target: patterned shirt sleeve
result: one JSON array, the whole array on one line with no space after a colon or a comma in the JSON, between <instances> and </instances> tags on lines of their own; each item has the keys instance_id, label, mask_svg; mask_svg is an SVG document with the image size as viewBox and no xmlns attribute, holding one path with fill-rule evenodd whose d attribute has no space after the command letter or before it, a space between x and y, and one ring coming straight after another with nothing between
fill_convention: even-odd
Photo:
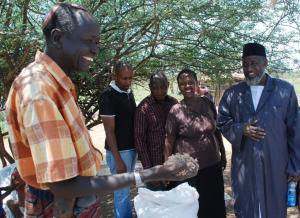
<instances>
[{"instance_id":1,"label":"patterned shirt sleeve","mask_svg":"<svg viewBox=\"0 0 300 218\"><path fill-rule=\"evenodd\" d=\"M78 172L77 157L70 131L57 106L54 101L46 97L33 100L24 106L22 110L24 128L31 151L36 173L37 181L39 183L50 183L69 179L77 176Z\"/></svg>"},{"instance_id":2,"label":"patterned shirt sleeve","mask_svg":"<svg viewBox=\"0 0 300 218\"><path fill-rule=\"evenodd\" d=\"M146 115L142 109L142 107L139 107L136 111L135 115L134 124L134 134L135 146L137 150L139 158L140 159L144 169L146 169L152 167L152 164L150 160L149 155L148 148L146 140L147 128Z\"/></svg>"}]
</instances>

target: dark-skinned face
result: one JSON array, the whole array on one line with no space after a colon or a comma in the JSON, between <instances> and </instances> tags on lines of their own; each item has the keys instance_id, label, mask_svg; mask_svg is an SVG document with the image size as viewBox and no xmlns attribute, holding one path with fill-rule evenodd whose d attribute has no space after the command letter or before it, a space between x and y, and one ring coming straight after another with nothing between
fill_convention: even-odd
<instances>
[{"instance_id":1,"label":"dark-skinned face","mask_svg":"<svg viewBox=\"0 0 300 218\"><path fill-rule=\"evenodd\" d=\"M116 73L114 77L116 84L121 90L126 91L129 89L132 83L134 74L133 71L133 70L127 68L123 68L121 71Z\"/></svg>"},{"instance_id":2,"label":"dark-skinned face","mask_svg":"<svg viewBox=\"0 0 300 218\"><path fill-rule=\"evenodd\" d=\"M70 73L76 71L87 71L93 60L99 51L99 28L97 24L93 18L87 13L82 11L79 11L75 14L79 24L72 33L65 33L62 41L61 56L65 60L61 63L64 65L63 68L66 72L66 73Z\"/></svg>"},{"instance_id":3,"label":"dark-skinned face","mask_svg":"<svg viewBox=\"0 0 300 218\"><path fill-rule=\"evenodd\" d=\"M184 99L189 99L194 97L195 93L196 81L193 76L184 73L184 74L181 75L178 80L178 86L181 93L184 97Z\"/></svg>"},{"instance_id":4,"label":"dark-skinned face","mask_svg":"<svg viewBox=\"0 0 300 218\"><path fill-rule=\"evenodd\" d=\"M261 80L264 74L265 69L267 65L267 61L266 58L259 56L247 56L242 59L242 62L243 70L246 80L249 85L258 85Z\"/></svg>"},{"instance_id":5,"label":"dark-skinned face","mask_svg":"<svg viewBox=\"0 0 300 218\"><path fill-rule=\"evenodd\" d=\"M165 98L167 94L168 89L168 85L169 85L167 81L166 80L161 78L158 78L153 80L152 84L149 85L151 93L151 94L155 100L159 101L163 101Z\"/></svg>"}]
</instances>

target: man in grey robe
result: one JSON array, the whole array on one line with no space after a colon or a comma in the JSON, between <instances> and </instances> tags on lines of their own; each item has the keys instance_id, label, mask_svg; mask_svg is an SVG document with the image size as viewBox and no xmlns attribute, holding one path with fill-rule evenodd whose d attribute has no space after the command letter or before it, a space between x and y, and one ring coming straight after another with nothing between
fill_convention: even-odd
<instances>
[{"instance_id":1,"label":"man in grey robe","mask_svg":"<svg viewBox=\"0 0 300 218\"><path fill-rule=\"evenodd\" d=\"M235 202L234 208L237 218L286 218L287 187L288 180L293 179L298 180L300 173L300 118L297 99L293 86L287 82L282 80L273 78L265 72L268 63L264 46L257 43L249 43L244 45L242 62L245 81L235 85L226 90L219 104L219 109L218 126L223 134L229 141L232 145L232 184Z\"/></svg>"}]
</instances>

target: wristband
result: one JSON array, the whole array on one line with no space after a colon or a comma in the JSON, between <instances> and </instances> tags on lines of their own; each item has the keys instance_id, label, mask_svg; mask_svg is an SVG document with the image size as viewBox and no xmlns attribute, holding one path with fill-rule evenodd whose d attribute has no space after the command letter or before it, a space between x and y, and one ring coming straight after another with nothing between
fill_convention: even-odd
<instances>
[{"instance_id":1,"label":"wristband","mask_svg":"<svg viewBox=\"0 0 300 218\"><path fill-rule=\"evenodd\" d=\"M143 183L139 172L134 172L135 181L136 187L139 187L144 186L144 183Z\"/></svg>"}]
</instances>

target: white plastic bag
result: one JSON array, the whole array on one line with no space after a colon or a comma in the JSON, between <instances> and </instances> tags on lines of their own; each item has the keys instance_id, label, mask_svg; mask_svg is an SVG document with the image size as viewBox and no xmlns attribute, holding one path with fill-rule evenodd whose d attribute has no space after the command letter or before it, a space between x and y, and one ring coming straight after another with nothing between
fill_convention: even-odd
<instances>
[{"instance_id":1,"label":"white plastic bag","mask_svg":"<svg viewBox=\"0 0 300 218\"><path fill-rule=\"evenodd\" d=\"M148 189L144 188L138 188L138 195L134 199L134 204L136 212L138 218L152 218L156 217L163 218L197 218L197 213L199 208L198 199L199 196L195 188L191 187L188 183L184 183L168 191L152 191Z\"/></svg>"},{"instance_id":2,"label":"white plastic bag","mask_svg":"<svg viewBox=\"0 0 300 218\"><path fill-rule=\"evenodd\" d=\"M0 170L0 187L2 187L9 186L11 182L11 175L13 172L16 166L15 163L10 165L9 165L1 169ZM9 209L6 204L6 203L8 200L12 200L17 201L17 196L16 191L13 191L12 193L3 200L3 209L4 209L6 213L6 217L8 218L12 218L14 217Z\"/></svg>"}]
</instances>

